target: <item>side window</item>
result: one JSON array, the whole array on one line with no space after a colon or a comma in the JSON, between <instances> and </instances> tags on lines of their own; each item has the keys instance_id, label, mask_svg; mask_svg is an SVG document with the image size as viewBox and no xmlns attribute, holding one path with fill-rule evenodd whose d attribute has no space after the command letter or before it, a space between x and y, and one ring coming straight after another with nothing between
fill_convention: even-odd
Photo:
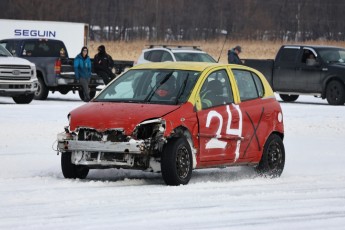
<instances>
[{"instance_id":1,"label":"side window","mask_svg":"<svg viewBox=\"0 0 345 230\"><path fill-rule=\"evenodd\" d=\"M151 51L151 53L149 57L149 61L154 62L161 62L162 56L162 52L164 51L158 50L153 50L155 51Z\"/></svg>"},{"instance_id":2,"label":"side window","mask_svg":"<svg viewBox=\"0 0 345 230\"><path fill-rule=\"evenodd\" d=\"M169 52L163 51L161 60L162 62L169 61L173 61L171 54Z\"/></svg>"},{"instance_id":3,"label":"side window","mask_svg":"<svg viewBox=\"0 0 345 230\"><path fill-rule=\"evenodd\" d=\"M242 101L244 101L254 99L261 97L263 97L264 93L264 90L263 85L259 77L254 73L249 71L243 70L233 70L234 75L236 80L240 95L241 102Z\"/></svg>"},{"instance_id":4,"label":"side window","mask_svg":"<svg viewBox=\"0 0 345 230\"><path fill-rule=\"evenodd\" d=\"M300 50L299 48L282 48L279 53L279 57L280 57L277 64L282 67L292 68L296 67L295 66L296 59Z\"/></svg>"},{"instance_id":5,"label":"side window","mask_svg":"<svg viewBox=\"0 0 345 230\"><path fill-rule=\"evenodd\" d=\"M203 84L203 85L200 91L200 96L202 104L202 108L204 109L216 106L232 103L233 101L233 95L228 75L226 71L227 70L217 70L219 71L212 72L207 78Z\"/></svg>"},{"instance_id":6,"label":"side window","mask_svg":"<svg viewBox=\"0 0 345 230\"><path fill-rule=\"evenodd\" d=\"M65 49L63 43L58 41L54 41L50 40L51 41L29 41L25 42L24 47L22 54L24 56L44 57L59 57L61 49L63 49L65 53Z\"/></svg>"}]
</instances>

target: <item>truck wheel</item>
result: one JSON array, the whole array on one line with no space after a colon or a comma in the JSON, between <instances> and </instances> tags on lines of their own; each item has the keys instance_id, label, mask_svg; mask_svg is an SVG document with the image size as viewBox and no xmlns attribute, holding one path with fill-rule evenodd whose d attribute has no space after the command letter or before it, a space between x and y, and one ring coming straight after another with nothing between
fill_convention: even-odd
<instances>
[{"instance_id":1,"label":"truck wheel","mask_svg":"<svg viewBox=\"0 0 345 230\"><path fill-rule=\"evenodd\" d=\"M58 91L62 94L65 95L69 92L70 92L70 89L66 88L63 88Z\"/></svg>"},{"instance_id":2,"label":"truck wheel","mask_svg":"<svg viewBox=\"0 0 345 230\"><path fill-rule=\"evenodd\" d=\"M296 101L298 99L299 95L282 94L279 94L280 97L283 101L290 102Z\"/></svg>"},{"instance_id":3,"label":"truck wheel","mask_svg":"<svg viewBox=\"0 0 345 230\"><path fill-rule=\"evenodd\" d=\"M29 104L34 98L34 94L30 94L26 95L21 95L12 97L14 101L18 104Z\"/></svg>"},{"instance_id":4,"label":"truck wheel","mask_svg":"<svg viewBox=\"0 0 345 230\"><path fill-rule=\"evenodd\" d=\"M168 142L164 148L161 158L161 166L162 176L164 180L167 185L179 185L188 183L192 175L192 170L193 160L190 146L185 138L179 137L181 138L174 138L168 141Z\"/></svg>"},{"instance_id":5,"label":"truck wheel","mask_svg":"<svg viewBox=\"0 0 345 230\"><path fill-rule=\"evenodd\" d=\"M85 100L84 95L82 90L80 90L78 91L80 99L83 101ZM95 97L96 93L96 91L92 91L90 90L89 96L90 94L90 99L93 99Z\"/></svg>"},{"instance_id":6,"label":"truck wheel","mask_svg":"<svg viewBox=\"0 0 345 230\"><path fill-rule=\"evenodd\" d=\"M49 91L42 78L38 78L38 87L36 93L35 91L35 95L34 99L39 100L46 100L48 96L49 92Z\"/></svg>"},{"instance_id":7,"label":"truck wheel","mask_svg":"<svg viewBox=\"0 0 345 230\"><path fill-rule=\"evenodd\" d=\"M343 105L345 102L345 88L343 84L341 82L333 80L327 85L326 92L326 96L327 100L330 105Z\"/></svg>"},{"instance_id":8,"label":"truck wheel","mask_svg":"<svg viewBox=\"0 0 345 230\"><path fill-rule=\"evenodd\" d=\"M61 153L61 164L62 172L65 178L70 178L74 179L78 178L80 179L84 179L87 177L89 170L87 167L83 166L76 165L72 164L71 159L71 152L63 152L65 153Z\"/></svg>"},{"instance_id":9,"label":"truck wheel","mask_svg":"<svg viewBox=\"0 0 345 230\"><path fill-rule=\"evenodd\" d=\"M285 152L284 145L282 139L278 136L279 135L274 134L270 135L266 142L264 146L262 157L259 163L259 164L256 168L257 173L260 175L272 177L279 177L282 173L284 168L285 160Z\"/></svg>"}]
</instances>

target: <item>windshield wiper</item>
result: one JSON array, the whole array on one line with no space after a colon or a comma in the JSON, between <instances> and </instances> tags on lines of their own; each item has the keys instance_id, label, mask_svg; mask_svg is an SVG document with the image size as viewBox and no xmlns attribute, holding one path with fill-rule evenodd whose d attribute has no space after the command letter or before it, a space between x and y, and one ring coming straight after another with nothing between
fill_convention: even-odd
<instances>
[{"instance_id":1,"label":"windshield wiper","mask_svg":"<svg viewBox=\"0 0 345 230\"><path fill-rule=\"evenodd\" d=\"M186 79L184 81L182 86L179 90L175 100L175 104L177 104L179 101L180 96L182 95L186 87L188 81L189 75L189 73L187 73Z\"/></svg>"},{"instance_id":2,"label":"windshield wiper","mask_svg":"<svg viewBox=\"0 0 345 230\"><path fill-rule=\"evenodd\" d=\"M157 89L166 82L167 82L172 75L173 73L173 71L170 72L166 75L165 75L163 79L154 86L148 95L144 100L146 102L150 101L154 94Z\"/></svg>"}]
</instances>

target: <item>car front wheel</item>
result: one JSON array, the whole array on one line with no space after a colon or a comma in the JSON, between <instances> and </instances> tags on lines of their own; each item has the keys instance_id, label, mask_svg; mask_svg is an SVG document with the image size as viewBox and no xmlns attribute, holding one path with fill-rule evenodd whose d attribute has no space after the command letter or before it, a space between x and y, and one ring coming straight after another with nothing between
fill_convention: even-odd
<instances>
[{"instance_id":1,"label":"car front wheel","mask_svg":"<svg viewBox=\"0 0 345 230\"><path fill-rule=\"evenodd\" d=\"M65 153L61 153L61 164L62 172L65 178L70 178L74 179L78 178L80 179L84 179L87 177L89 170L87 167L78 165L72 164L71 159L71 152L63 152Z\"/></svg>"},{"instance_id":2,"label":"car front wheel","mask_svg":"<svg viewBox=\"0 0 345 230\"><path fill-rule=\"evenodd\" d=\"M183 185L188 183L192 175L192 170L193 160L190 145L184 137L180 137L178 138L174 138L168 141L163 151L161 158L161 166L162 176L164 180L167 185L179 185L183 184Z\"/></svg>"},{"instance_id":3,"label":"car front wheel","mask_svg":"<svg viewBox=\"0 0 345 230\"><path fill-rule=\"evenodd\" d=\"M281 138L281 137L276 134L271 134L267 140L264 146L262 157L260 161L258 166L256 168L257 173L260 175L272 177L279 177L282 173L284 168L285 160L285 151L283 142Z\"/></svg>"}]
</instances>

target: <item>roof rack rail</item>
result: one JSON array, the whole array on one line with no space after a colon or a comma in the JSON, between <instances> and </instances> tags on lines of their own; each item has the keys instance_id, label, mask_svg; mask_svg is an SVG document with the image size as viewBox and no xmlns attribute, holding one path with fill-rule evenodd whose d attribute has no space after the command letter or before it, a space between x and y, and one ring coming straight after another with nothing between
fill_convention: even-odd
<instances>
[{"instance_id":1,"label":"roof rack rail","mask_svg":"<svg viewBox=\"0 0 345 230\"><path fill-rule=\"evenodd\" d=\"M181 48L188 49L201 50L200 47L201 46L191 45L176 45L168 44L170 45L166 44L149 44L151 45L146 45L147 47L152 48L156 48L158 47L170 49L175 48Z\"/></svg>"}]
</instances>

